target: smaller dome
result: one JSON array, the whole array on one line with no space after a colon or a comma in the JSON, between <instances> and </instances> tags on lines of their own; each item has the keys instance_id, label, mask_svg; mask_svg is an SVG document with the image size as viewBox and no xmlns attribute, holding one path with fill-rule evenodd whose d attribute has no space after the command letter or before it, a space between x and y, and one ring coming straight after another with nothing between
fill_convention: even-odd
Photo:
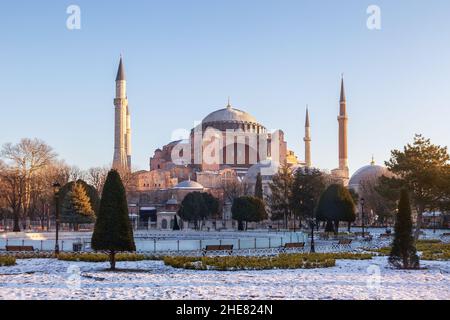
<instances>
[{"instance_id":1,"label":"smaller dome","mask_svg":"<svg viewBox=\"0 0 450 320\"><path fill-rule=\"evenodd\" d=\"M261 173L262 178L267 177L271 177L277 173L279 169L279 164L271 160L264 160L260 162L251 166L248 170L245 177L245 180L255 183L258 173Z\"/></svg>"},{"instance_id":2,"label":"smaller dome","mask_svg":"<svg viewBox=\"0 0 450 320\"><path fill-rule=\"evenodd\" d=\"M166 204L167 205L178 205L178 202L176 198L173 197L167 201Z\"/></svg>"},{"instance_id":3,"label":"smaller dome","mask_svg":"<svg viewBox=\"0 0 450 320\"><path fill-rule=\"evenodd\" d=\"M349 182L349 187L352 188L357 188L359 187L361 182L364 181L376 178L378 178L384 175L387 176L392 176L391 172L385 167L379 165L375 165L373 161L372 164L368 165L365 166L356 171L352 176Z\"/></svg>"},{"instance_id":4,"label":"smaller dome","mask_svg":"<svg viewBox=\"0 0 450 320\"><path fill-rule=\"evenodd\" d=\"M197 182L191 180L187 180L181 182L173 188L176 189L190 189L199 190L203 190L204 188L202 185Z\"/></svg>"}]
</instances>

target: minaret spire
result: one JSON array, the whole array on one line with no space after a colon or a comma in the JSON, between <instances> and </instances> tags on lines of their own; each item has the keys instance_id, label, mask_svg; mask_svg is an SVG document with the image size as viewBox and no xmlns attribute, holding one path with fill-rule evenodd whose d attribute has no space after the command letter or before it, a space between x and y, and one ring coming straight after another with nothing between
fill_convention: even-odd
<instances>
[{"instance_id":1,"label":"minaret spire","mask_svg":"<svg viewBox=\"0 0 450 320\"><path fill-rule=\"evenodd\" d=\"M341 102L346 101L345 92L344 79L344 75L342 72L341 77L341 87L340 100Z\"/></svg>"},{"instance_id":2,"label":"minaret spire","mask_svg":"<svg viewBox=\"0 0 450 320\"><path fill-rule=\"evenodd\" d=\"M348 180L349 176L348 159L348 149L347 136L348 120L346 106L346 100L343 73L341 79L340 105L338 120L339 126L339 169L341 173L341 177L345 179L343 180Z\"/></svg>"},{"instance_id":3,"label":"minaret spire","mask_svg":"<svg viewBox=\"0 0 450 320\"><path fill-rule=\"evenodd\" d=\"M120 60L117 74L116 79L116 81L126 81L126 76L124 67L123 62L123 58L121 53L120 58Z\"/></svg>"},{"instance_id":4,"label":"minaret spire","mask_svg":"<svg viewBox=\"0 0 450 320\"><path fill-rule=\"evenodd\" d=\"M127 86L125 72L122 55L121 54L116 79L116 96L114 100L115 112L115 130L114 147L113 168L120 170L131 170L131 120L128 103L127 94Z\"/></svg>"},{"instance_id":5,"label":"minaret spire","mask_svg":"<svg viewBox=\"0 0 450 320\"><path fill-rule=\"evenodd\" d=\"M310 125L309 112L309 108L307 104L306 109L305 129L305 136L303 140L304 140L305 144L305 165L306 167L310 167L312 166L311 157L311 142Z\"/></svg>"}]
</instances>

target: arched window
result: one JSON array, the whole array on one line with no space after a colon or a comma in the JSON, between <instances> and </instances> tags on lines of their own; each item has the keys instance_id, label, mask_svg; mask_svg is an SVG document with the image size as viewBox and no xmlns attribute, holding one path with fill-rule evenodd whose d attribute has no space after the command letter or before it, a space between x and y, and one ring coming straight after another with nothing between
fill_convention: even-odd
<instances>
[{"instance_id":1,"label":"arched window","mask_svg":"<svg viewBox=\"0 0 450 320\"><path fill-rule=\"evenodd\" d=\"M166 219L162 219L161 224L161 228L163 229L167 229L168 223Z\"/></svg>"}]
</instances>

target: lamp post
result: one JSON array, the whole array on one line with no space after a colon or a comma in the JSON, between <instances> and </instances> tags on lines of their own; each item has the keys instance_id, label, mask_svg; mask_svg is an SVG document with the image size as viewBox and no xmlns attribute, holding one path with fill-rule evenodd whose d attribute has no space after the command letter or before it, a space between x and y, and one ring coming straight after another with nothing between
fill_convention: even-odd
<instances>
[{"instance_id":1,"label":"lamp post","mask_svg":"<svg viewBox=\"0 0 450 320\"><path fill-rule=\"evenodd\" d=\"M315 253L315 247L314 234L314 230L316 226L316 223L314 215L314 199L311 198L310 200L311 208L311 219L310 223L311 233L311 244L310 253Z\"/></svg>"},{"instance_id":2,"label":"lamp post","mask_svg":"<svg viewBox=\"0 0 450 320\"><path fill-rule=\"evenodd\" d=\"M363 198L360 199L361 207L361 212L362 228L362 236L363 238L365 237L365 233L364 216L364 211L365 199Z\"/></svg>"},{"instance_id":3,"label":"lamp post","mask_svg":"<svg viewBox=\"0 0 450 320\"><path fill-rule=\"evenodd\" d=\"M314 234L315 224L315 220L313 217L310 222L311 234L311 244L310 253L315 253L315 247Z\"/></svg>"},{"instance_id":4,"label":"lamp post","mask_svg":"<svg viewBox=\"0 0 450 320\"><path fill-rule=\"evenodd\" d=\"M57 182L56 181L53 185L54 196L55 202L55 221L56 225L55 244L55 255L59 255L59 243L58 245L59 239L59 201L60 191L61 185Z\"/></svg>"},{"instance_id":5,"label":"lamp post","mask_svg":"<svg viewBox=\"0 0 450 320\"><path fill-rule=\"evenodd\" d=\"M436 231L436 213L434 210L433 215L433 232L435 235Z\"/></svg>"}]
</instances>

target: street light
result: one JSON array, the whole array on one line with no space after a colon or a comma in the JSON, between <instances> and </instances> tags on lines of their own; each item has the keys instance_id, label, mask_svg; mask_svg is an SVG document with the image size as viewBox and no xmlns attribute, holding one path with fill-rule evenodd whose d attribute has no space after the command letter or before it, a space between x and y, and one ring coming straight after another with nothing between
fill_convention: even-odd
<instances>
[{"instance_id":1,"label":"street light","mask_svg":"<svg viewBox=\"0 0 450 320\"><path fill-rule=\"evenodd\" d=\"M364 222L364 211L365 199L363 198L360 199L361 207L361 212L362 228L362 236L364 239L365 235L365 232L364 227L365 229Z\"/></svg>"},{"instance_id":2,"label":"street light","mask_svg":"<svg viewBox=\"0 0 450 320\"><path fill-rule=\"evenodd\" d=\"M56 181L53 185L54 196L55 202L55 217L56 223L55 250L55 255L59 255L59 243L58 245L59 239L59 200L61 185L57 182Z\"/></svg>"},{"instance_id":3,"label":"street light","mask_svg":"<svg viewBox=\"0 0 450 320\"><path fill-rule=\"evenodd\" d=\"M314 234L314 230L316 226L315 220L313 217L310 222L311 234L311 244L310 253L315 253L315 249Z\"/></svg>"},{"instance_id":4,"label":"street light","mask_svg":"<svg viewBox=\"0 0 450 320\"><path fill-rule=\"evenodd\" d=\"M311 204L311 218L310 222L311 234L311 244L310 253L315 253L314 233L314 230L316 226L316 223L314 215L314 199L310 198Z\"/></svg>"}]
</instances>

